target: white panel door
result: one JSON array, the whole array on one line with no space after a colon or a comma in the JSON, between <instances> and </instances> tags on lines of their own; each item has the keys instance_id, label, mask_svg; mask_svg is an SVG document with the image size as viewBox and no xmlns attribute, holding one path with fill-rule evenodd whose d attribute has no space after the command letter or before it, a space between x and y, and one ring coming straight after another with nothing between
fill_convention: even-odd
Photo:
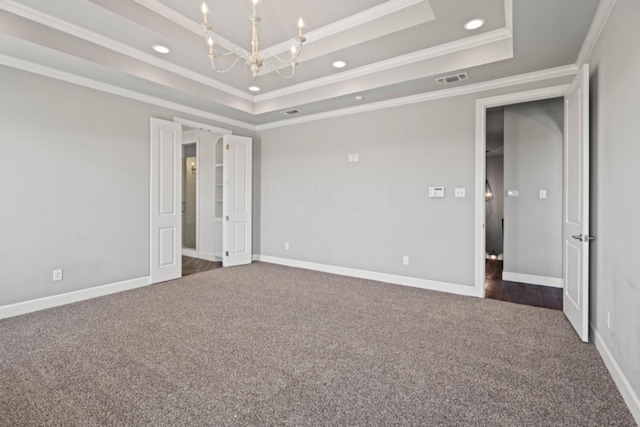
<instances>
[{"instance_id":1,"label":"white panel door","mask_svg":"<svg viewBox=\"0 0 640 427\"><path fill-rule=\"evenodd\" d=\"M224 147L223 154L223 240L223 267L249 264L252 260L252 138L230 135L224 135L223 140Z\"/></svg>"},{"instance_id":2,"label":"white panel door","mask_svg":"<svg viewBox=\"0 0 640 427\"><path fill-rule=\"evenodd\" d=\"M589 168L589 68L587 63L581 69L565 94L564 177L564 197L565 201L563 233L564 259L564 284L563 309L566 316L584 342L589 341Z\"/></svg>"},{"instance_id":3,"label":"white panel door","mask_svg":"<svg viewBox=\"0 0 640 427\"><path fill-rule=\"evenodd\" d=\"M181 199L182 195L181 182L181 124L154 118L151 118L150 123L150 209L151 213L150 218L151 227L150 234L150 271L151 283L157 283L182 277L181 246L182 227L181 218Z\"/></svg>"}]
</instances>

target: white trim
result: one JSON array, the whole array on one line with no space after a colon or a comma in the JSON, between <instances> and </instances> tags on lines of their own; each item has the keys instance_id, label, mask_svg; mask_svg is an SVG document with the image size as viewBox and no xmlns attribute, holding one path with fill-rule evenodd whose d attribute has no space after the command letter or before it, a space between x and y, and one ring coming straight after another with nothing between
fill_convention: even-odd
<instances>
[{"instance_id":1,"label":"white trim","mask_svg":"<svg viewBox=\"0 0 640 427\"><path fill-rule=\"evenodd\" d=\"M526 274L503 271L502 276L502 280L537 285L558 288L563 288L563 279L554 277L542 276Z\"/></svg>"},{"instance_id":2,"label":"white trim","mask_svg":"<svg viewBox=\"0 0 640 427\"><path fill-rule=\"evenodd\" d=\"M256 103L270 100L324 86L366 76L375 73L454 53L511 38L513 36L504 28L436 46L396 57L350 70L279 89L255 96Z\"/></svg>"},{"instance_id":3,"label":"white trim","mask_svg":"<svg viewBox=\"0 0 640 427\"><path fill-rule=\"evenodd\" d=\"M640 398L638 392L634 390L630 382L619 365L603 339L595 328L591 323L591 335L595 345L612 377L637 424L640 425Z\"/></svg>"},{"instance_id":4,"label":"white trim","mask_svg":"<svg viewBox=\"0 0 640 427\"><path fill-rule=\"evenodd\" d=\"M186 248L183 247L182 250L182 256L186 256L192 258L199 258L199 255L197 250Z\"/></svg>"},{"instance_id":5,"label":"white trim","mask_svg":"<svg viewBox=\"0 0 640 427\"><path fill-rule=\"evenodd\" d=\"M196 258L213 262L219 262L222 260L221 257L218 257L213 254L203 253L205 252L199 252L199 256Z\"/></svg>"},{"instance_id":6,"label":"white trim","mask_svg":"<svg viewBox=\"0 0 640 427\"><path fill-rule=\"evenodd\" d=\"M513 34L513 0L506 0L504 1L505 13L505 26L508 31L512 34Z\"/></svg>"},{"instance_id":7,"label":"white trim","mask_svg":"<svg viewBox=\"0 0 640 427\"><path fill-rule=\"evenodd\" d=\"M133 0L137 3L146 8L167 19L200 36L204 39L204 33L202 24L198 23L183 15L175 10L156 0ZM216 42L216 44L221 46L228 50L233 51L237 49L245 50L240 46L212 31L210 33Z\"/></svg>"},{"instance_id":8,"label":"white trim","mask_svg":"<svg viewBox=\"0 0 640 427\"><path fill-rule=\"evenodd\" d=\"M430 280L370 271L356 269L315 263L264 255L254 254L253 259L257 261L311 270L351 277L419 288L468 296L477 296L472 286L467 286Z\"/></svg>"},{"instance_id":9,"label":"white trim","mask_svg":"<svg viewBox=\"0 0 640 427\"><path fill-rule=\"evenodd\" d=\"M475 241L475 251L474 255L475 265L475 290L478 296L485 297L485 205L484 194L486 159L485 149L486 145L486 109L492 107L546 99L563 96L569 85L556 86L484 98L476 100L476 144L475 187L476 191L475 206L475 225L474 229ZM576 73L579 67L573 66Z\"/></svg>"},{"instance_id":10,"label":"white trim","mask_svg":"<svg viewBox=\"0 0 640 427\"><path fill-rule=\"evenodd\" d=\"M230 125L254 131L256 130L255 126L251 124L187 106L123 88L55 69L20 59L0 54L0 64L47 77L86 87L111 94L120 96L153 105L170 109L184 113Z\"/></svg>"},{"instance_id":11,"label":"white trim","mask_svg":"<svg viewBox=\"0 0 640 427\"><path fill-rule=\"evenodd\" d=\"M423 2L427 4L428 10L421 15L425 23L436 19L429 0L389 0L377 6L376 6L308 32L305 35L308 44L314 42L333 36L387 16ZM286 41L270 47L261 51L262 56L268 51L272 51L276 53L285 52L289 50L291 46L291 41ZM371 37L366 40L374 39L375 33L372 33ZM338 47L336 50L342 49L344 47Z\"/></svg>"},{"instance_id":12,"label":"white trim","mask_svg":"<svg viewBox=\"0 0 640 427\"><path fill-rule=\"evenodd\" d=\"M354 107L345 108L301 117L293 119L278 121L255 126L255 130L260 131L289 126L337 117L371 111L429 101L456 96L497 89L523 84L531 83L550 79L575 75L579 69L572 64L566 66L513 76L470 85L430 92L382 101ZM545 87L542 91L549 89Z\"/></svg>"},{"instance_id":13,"label":"white trim","mask_svg":"<svg viewBox=\"0 0 640 427\"><path fill-rule=\"evenodd\" d=\"M179 123L190 128L194 128L197 130L202 130L214 133L220 135L228 135L233 134L231 130L218 127L198 122L175 116L173 119L174 122Z\"/></svg>"},{"instance_id":14,"label":"white trim","mask_svg":"<svg viewBox=\"0 0 640 427\"><path fill-rule=\"evenodd\" d=\"M150 277L140 277L142 278L133 279L66 293L3 306L0 306L0 319L16 316L46 309L103 296L146 286L150 285Z\"/></svg>"},{"instance_id":15,"label":"white trim","mask_svg":"<svg viewBox=\"0 0 640 427\"><path fill-rule=\"evenodd\" d=\"M600 0L597 10L586 37L585 38L582 46L576 61L576 65L580 67L586 63L597 43L601 35L616 4L616 0Z\"/></svg>"},{"instance_id":16,"label":"white trim","mask_svg":"<svg viewBox=\"0 0 640 427\"><path fill-rule=\"evenodd\" d=\"M157 67L211 87L231 95L253 102L253 96L231 86L183 67L140 50L118 41L94 32L87 29L22 5L12 0L0 0L0 8L19 16L90 42Z\"/></svg>"}]
</instances>

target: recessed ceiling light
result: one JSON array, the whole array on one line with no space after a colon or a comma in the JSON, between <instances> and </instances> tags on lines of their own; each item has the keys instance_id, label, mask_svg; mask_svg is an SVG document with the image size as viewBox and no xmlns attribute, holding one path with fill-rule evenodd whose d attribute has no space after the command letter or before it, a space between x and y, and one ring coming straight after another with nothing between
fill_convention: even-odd
<instances>
[{"instance_id":1,"label":"recessed ceiling light","mask_svg":"<svg viewBox=\"0 0 640 427\"><path fill-rule=\"evenodd\" d=\"M364 97L359 95L360 96L357 96L356 95L355 100L360 101L361 101L365 98Z\"/></svg>"},{"instance_id":2,"label":"recessed ceiling light","mask_svg":"<svg viewBox=\"0 0 640 427\"><path fill-rule=\"evenodd\" d=\"M332 63L333 67L338 68L344 68L346 66L346 62L341 60L339 60Z\"/></svg>"},{"instance_id":3,"label":"recessed ceiling light","mask_svg":"<svg viewBox=\"0 0 640 427\"><path fill-rule=\"evenodd\" d=\"M474 30L479 28L483 26L485 22L485 20L480 18L476 18L469 21L464 24L464 28L467 30Z\"/></svg>"},{"instance_id":4,"label":"recessed ceiling light","mask_svg":"<svg viewBox=\"0 0 640 427\"><path fill-rule=\"evenodd\" d=\"M166 54L170 52L170 49L164 45L156 44L152 46L152 49L157 52L162 54Z\"/></svg>"},{"instance_id":5,"label":"recessed ceiling light","mask_svg":"<svg viewBox=\"0 0 640 427\"><path fill-rule=\"evenodd\" d=\"M248 89L253 92L259 92L261 90L260 87L256 86L250 86Z\"/></svg>"}]
</instances>

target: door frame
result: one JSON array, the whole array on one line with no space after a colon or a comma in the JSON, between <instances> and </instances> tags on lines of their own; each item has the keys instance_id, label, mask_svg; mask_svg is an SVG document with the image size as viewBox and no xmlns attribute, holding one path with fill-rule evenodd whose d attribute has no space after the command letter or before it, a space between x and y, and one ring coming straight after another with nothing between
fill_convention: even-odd
<instances>
[{"instance_id":1,"label":"door frame","mask_svg":"<svg viewBox=\"0 0 640 427\"><path fill-rule=\"evenodd\" d=\"M550 87L484 98L476 100L476 149L475 202L475 248L474 252L475 260L475 274L474 293L477 297L485 298L485 274L486 232L485 227L486 203L484 198L486 169L486 110L489 108L542 100L563 97L571 84ZM565 196L563 194L563 206Z\"/></svg>"},{"instance_id":2,"label":"door frame","mask_svg":"<svg viewBox=\"0 0 640 427\"><path fill-rule=\"evenodd\" d=\"M173 122L182 124L182 134L183 138L181 142L181 148L185 145L184 133L192 131L197 132L202 131L206 131L221 137L234 134L230 129L222 128L192 120L187 119L177 116L173 116ZM182 234L180 237L180 248L182 255L212 261L210 258L201 258L200 252L199 231L200 204L199 195L200 178L198 174L196 181L196 209L197 213L196 228L196 250L185 250L182 246ZM200 141L199 138L194 141L197 147L197 161L196 168L200 169ZM182 177L182 157L178 166L178 183L181 189L183 184Z\"/></svg>"},{"instance_id":3,"label":"door frame","mask_svg":"<svg viewBox=\"0 0 640 427\"><path fill-rule=\"evenodd\" d=\"M180 133L180 155L175 156L173 172L174 176L173 178L176 186L181 189L183 184L182 179L182 133L186 127L209 131L221 135L231 135L232 131L228 129L222 128L199 122L174 116L173 122L180 124L182 129ZM150 238L149 259L151 284L159 282L153 280L153 268L152 263L154 250L157 251L158 249L154 244L154 240ZM181 213L181 206L182 202L181 197L175 199L175 209ZM175 239L175 245L179 247L180 254L182 254L182 234L179 239ZM150 219L152 215L152 208L150 202L149 211ZM150 165L152 161L152 153L150 153ZM151 116L150 119L159 119L159 118ZM149 191L152 191L150 183ZM179 276L182 277L182 271Z\"/></svg>"},{"instance_id":4,"label":"door frame","mask_svg":"<svg viewBox=\"0 0 640 427\"><path fill-rule=\"evenodd\" d=\"M199 196L199 190L200 184L199 175L196 174L196 178L195 182L196 188L196 213L195 236L195 248L193 249L184 247L183 242L185 231L183 226L180 238L181 249L182 255L195 258L199 258L199 209L200 205ZM196 148L196 171L198 171L200 167L200 142L199 137L195 136L198 131L196 130L183 131L182 133L181 150L181 155L184 156L184 149L185 145L195 144ZM180 184L183 191L183 195L182 197L184 200L184 183L182 179L183 177L184 157L181 158L180 179ZM181 215L184 215L184 213L181 208ZM189 134L185 138L185 133ZM190 135L192 132L194 135Z\"/></svg>"}]
</instances>

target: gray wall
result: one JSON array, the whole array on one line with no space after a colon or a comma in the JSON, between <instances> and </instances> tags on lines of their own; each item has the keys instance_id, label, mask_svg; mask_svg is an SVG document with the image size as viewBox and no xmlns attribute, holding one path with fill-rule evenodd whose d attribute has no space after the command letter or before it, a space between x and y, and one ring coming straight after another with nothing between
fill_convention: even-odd
<instances>
[{"instance_id":1,"label":"gray wall","mask_svg":"<svg viewBox=\"0 0 640 427\"><path fill-rule=\"evenodd\" d=\"M556 278L562 278L562 176L564 109L563 98L507 106L504 110L504 191L516 190L520 193L518 197L505 197L504 202L505 230L504 245L504 272ZM547 190L547 199L539 199L539 190Z\"/></svg>"},{"instance_id":2,"label":"gray wall","mask_svg":"<svg viewBox=\"0 0 640 427\"><path fill-rule=\"evenodd\" d=\"M488 155L486 158L486 177L491 187L492 193L495 198L485 203L486 248L487 253L503 254L503 239L502 220L504 216L504 155L498 155L493 156Z\"/></svg>"},{"instance_id":3,"label":"gray wall","mask_svg":"<svg viewBox=\"0 0 640 427\"><path fill-rule=\"evenodd\" d=\"M265 255L471 286L474 280L475 99L557 84L557 81L526 85L352 115L261 131L260 166L261 170L260 253ZM428 186L446 186L445 199L428 199ZM454 187L466 187L467 198L453 198ZM359 153L359 163L347 163L348 153ZM402 266L402 258L410 256L410 266ZM290 243L290 251L284 249L284 243Z\"/></svg>"},{"instance_id":4,"label":"gray wall","mask_svg":"<svg viewBox=\"0 0 640 427\"><path fill-rule=\"evenodd\" d=\"M195 117L2 66L0 70L2 93L0 100L0 116L2 120L0 168L0 201L0 306L126 280L149 276L149 116L171 120L175 115L203 122ZM64 281L52 282L52 271L57 268L64 268ZM233 129L238 134L254 136L251 132Z\"/></svg>"},{"instance_id":5,"label":"gray wall","mask_svg":"<svg viewBox=\"0 0 640 427\"><path fill-rule=\"evenodd\" d=\"M640 199L638 195L640 147L640 50L637 42L640 38L640 3L636 0L618 0L615 8L590 59L591 71L591 162L592 166L591 195L591 232L598 238L591 243L591 321L597 333L601 336L635 391L636 396L640 396L640 285L640 270L637 265L640 258L640 224L638 220L640 209ZM611 312L611 328L607 327L607 311ZM636 419L640 421L640 414L636 414Z\"/></svg>"}]
</instances>

